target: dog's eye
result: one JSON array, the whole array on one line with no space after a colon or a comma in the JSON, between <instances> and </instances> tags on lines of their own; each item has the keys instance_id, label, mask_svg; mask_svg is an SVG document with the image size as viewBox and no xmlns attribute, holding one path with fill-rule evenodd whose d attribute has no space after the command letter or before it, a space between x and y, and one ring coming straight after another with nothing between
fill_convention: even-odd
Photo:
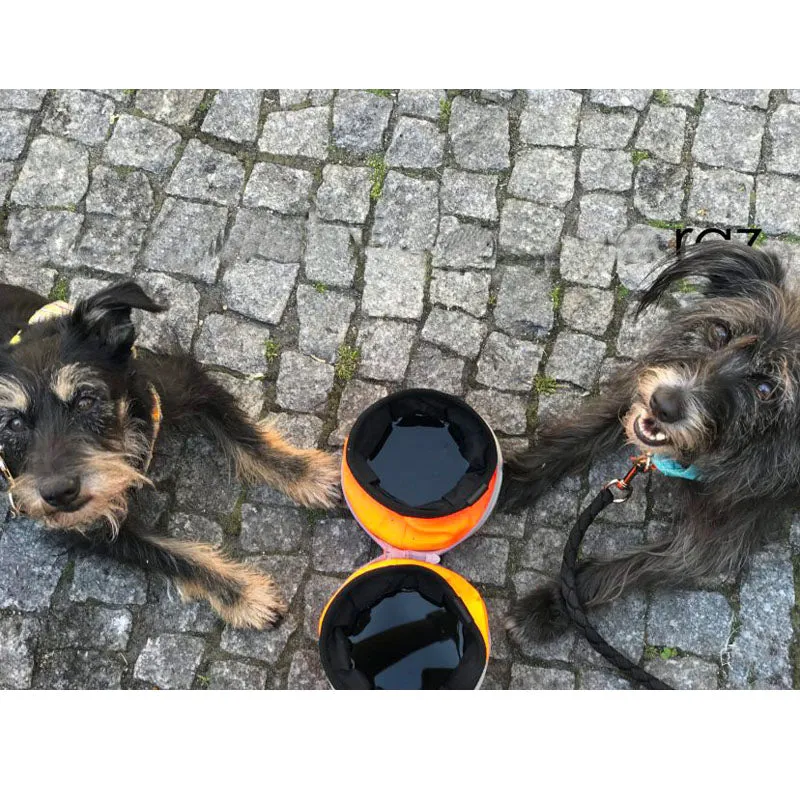
<instances>
[{"instance_id":1,"label":"dog's eye","mask_svg":"<svg viewBox=\"0 0 800 800\"><path fill-rule=\"evenodd\" d=\"M10 419L6 424L7 429L15 433L20 433L24 431L26 427L24 420L19 416L15 416Z\"/></svg>"},{"instance_id":2,"label":"dog's eye","mask_svg":"<svg viewBox=\"0 0 800 800\"><path fill-rule=\"evenodd\" d=\"M731 332L727 325L721 322L715 322L710 325L708 332L709 339L712 345L716 347L721 347L727 344L731 338Z\"/></svg>"},{"instance_id":3,"label":"dog's eye","mask_svg":"<svg viewBox=\"0 0 800 800\"><path fill-rule=\"evenodd\" d=\"M81 395L75 403L75 408L82 413L90 410L96 405L96 399L90 395Z\"/></svg>"},{"instance_id":4,"label":"dog's eye","mask_svg":"<svg viewBox=\"0 0 800 800\"><path fill-rule=\"evenodd\" d=\"M775 391L775 386L771 381L761 379L756 384L756 392L760 400L767 400L771 398Z\"/></svg>"}]
</instances>

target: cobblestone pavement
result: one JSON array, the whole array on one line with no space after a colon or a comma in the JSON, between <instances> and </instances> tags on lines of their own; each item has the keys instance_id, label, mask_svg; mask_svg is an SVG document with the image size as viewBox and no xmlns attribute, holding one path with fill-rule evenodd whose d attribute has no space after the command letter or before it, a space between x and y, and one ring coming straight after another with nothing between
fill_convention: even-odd
<instances>
[{"instance_id":1,"label":"cobblestone pavement","mask_svg":"<svg viewBox=\"0 0 800 800\"><path fill-rule=\"evenodd\" d=\"M101 90L95 91L0 91L0 279L73 299L130 274L173 307L165 318L141 320L140 346L151 348L191 347L253 414L270 414L297 445L337 448L361 408L400 387L431 386L466 397L489 420L508 448L525 447L539 420L570 412L644 341L669 309L632 321L631 307L654 262L667 251L675 225L762 228L796 275L800 266L800 91L667 90L517 91L166 91ZM264 487L243 491L203 440L161 441L152 506L176 535L225 544L275 575L292 607L280 629L258 634L227 629L203 604L182 605L161 579L96 557L76 557L25 519L5 522L0 539L0 687L324 688L313 630L323 602L350 572L375 554L375 547L346 514L310 513ZM628 595L596 616L609 639L662 678L683 688L798 686L795 587L800 568L800 517L787 524L740 575L726 575L683 591ZM443 560L481 588L490 608L494 644L486 688L624 688L628 686L574 635L523 652L506 642L501 620L512 599L557 569L563 540L583 500L626 465L623 451L553 490L535 509L518 516L500 515ZM609 552L662 534L670 516L669 480L654 476L628 505L611 507L589 536L586 552Z\"/></svg>"}]
</instances>

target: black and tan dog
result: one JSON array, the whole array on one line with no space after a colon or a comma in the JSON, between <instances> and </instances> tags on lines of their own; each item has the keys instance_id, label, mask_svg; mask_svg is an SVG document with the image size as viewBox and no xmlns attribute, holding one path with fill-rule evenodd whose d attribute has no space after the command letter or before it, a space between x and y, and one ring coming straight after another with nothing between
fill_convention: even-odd
<instances>
[{"instance_id":1,"label":"black and tan dog","mask_svg":"<svg viewBox=\"0 0 800 800\"><path fill-rule=\"evenodd\" d=\"M286 608L271 578L205 544L182 541L152 531L134 511L130 500L135 491L150 483L146 473L161 425L188 428L211 435L234 464L238 477L247 482L265 482L307 506L332 507L340 497L337 461L325 452L292 448L275 430L246 418L233 398L189 356L157 356L133 351L135 332L131 319L132 308L156 313L165 310L132 282L121 283L78 303L71 312L37 322L34 315L48 300L24 289L0 284L0 452L14 508L51 528L78 533L95 550L174 578L184 598L205 598L230 625L260 629L275 622Z\"/></svg>"},{"instance_id":2,"label":"black and tan dog","mask_svg":"<svg viewBox=\"0 0 800 800\"><path fill-rule=\"evenodd\" d=\"M674 585L739 568L768 531L774 518L800 497L800 295L786 287L784 269L771 253L732 243L699 244L674 259L641 299L639 311L656 302L678 281L698 279L701 295L685 309L674 313L666 329L655 333L651 348L614 377L605 393L573 418L543 429L534 448L507 464L504 501L509 508L533 503L563 475L581 471L590 461L628 442L663 459L666 471L674 475L676 528L670 537L609 559L588 559L581 564L577 588L587 608L606 603L628 589ZM512 637L525 641L550 639L565 631L569 623L557 582L538 588L517 603L507 624Z\"/></svg>"}]
</instances>

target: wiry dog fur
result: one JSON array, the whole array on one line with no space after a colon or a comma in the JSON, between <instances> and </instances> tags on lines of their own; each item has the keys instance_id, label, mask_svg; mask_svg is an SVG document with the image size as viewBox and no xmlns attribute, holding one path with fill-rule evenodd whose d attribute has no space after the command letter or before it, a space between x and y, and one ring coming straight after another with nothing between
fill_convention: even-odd
<instances>
[{"instance_id":1,"label":"wiry dog fur","mask_svg":"<svg viewBox=\"0 0 800 800\"><path fill-rule=\"evenodd\" d=\"M771 520L799 498L800 478L800 295L786 288L784 271L776 257L762 250L727 242L698 244L673 260L641 299L639 311L656 302L679 280L698 281L700 293L689 307L672 315L669 327L657 333L649 350L615 376L606 392L573 418L543 428L532 450L508 461L503 500L508 508L533 503L562 476L581 471L591 460L628 442L650 452L662 454L698 468L702 479L660 478L674 482L676 524L671 537L608 559L586 559L580 566L577 590L588 609L607 602L629 589L671 586L739 568L760 541ZM523 641L552 639L570 626L556 581L524 596L513 609L507 624L512 637Z\"/></svg>"},{"instance_id":2,"label":"wiry dog fur","mask_svg":"<svg viewBox=\"0 0 800 800\"><path fill-rule=\"evenodd\" d=\"M207 545L177 540L151 530L129 502L136 490L150 483L146 470L155 433L153 387L160 398L165 433L173 426L213 436L245 482L266 482L307 506L332 507L339 499L339 475L336 460L324 452L291 447L273 428L247 419L229 393L189 356L157 356L143 352L133 357L135 331L130 319L132 308L156 313L165 310L130 281L109 288L77 304L70 315L28 326L28 320L47 300L27 290L0 284L0 449L13 477L10 491L17 509L48 527L81 534L83 541L96 550L172 577L186 598L205 598L230 625L260 629L275 622L286 608L271 578ZM9 340L21 329L21 341L13 346Z\"/></svg>"}]
</instances>

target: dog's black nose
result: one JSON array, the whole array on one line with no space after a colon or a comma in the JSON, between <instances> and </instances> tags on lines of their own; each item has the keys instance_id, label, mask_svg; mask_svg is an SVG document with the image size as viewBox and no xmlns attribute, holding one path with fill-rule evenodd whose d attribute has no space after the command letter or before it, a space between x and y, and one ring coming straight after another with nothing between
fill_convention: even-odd
<instances>
[{"instance_id":1,"label":"dog's black nose","mask_svg":"<svg viewBox=\"0 0 800 800\"><path fill-rule=\"evenodd\" d=\"M39 485L39 492L45 502L56 508L62 508L67 507L73 503L77 498L80 492L80 480L78 476L57 476L42 481Z\"/></svg>"},{"instance_id":2,"label":"dog's black nose","mask_svg":"<svg viewBox=\"0 0 800 800\"><path fill-rule=\"evenodd\" d=\"M680 388L672 386L660 386L652 393L649 405L655 417L660 421L668 423L674 423L680 421L685 415L685 405L683 392Z\"/></svg>"}]
</instances>

